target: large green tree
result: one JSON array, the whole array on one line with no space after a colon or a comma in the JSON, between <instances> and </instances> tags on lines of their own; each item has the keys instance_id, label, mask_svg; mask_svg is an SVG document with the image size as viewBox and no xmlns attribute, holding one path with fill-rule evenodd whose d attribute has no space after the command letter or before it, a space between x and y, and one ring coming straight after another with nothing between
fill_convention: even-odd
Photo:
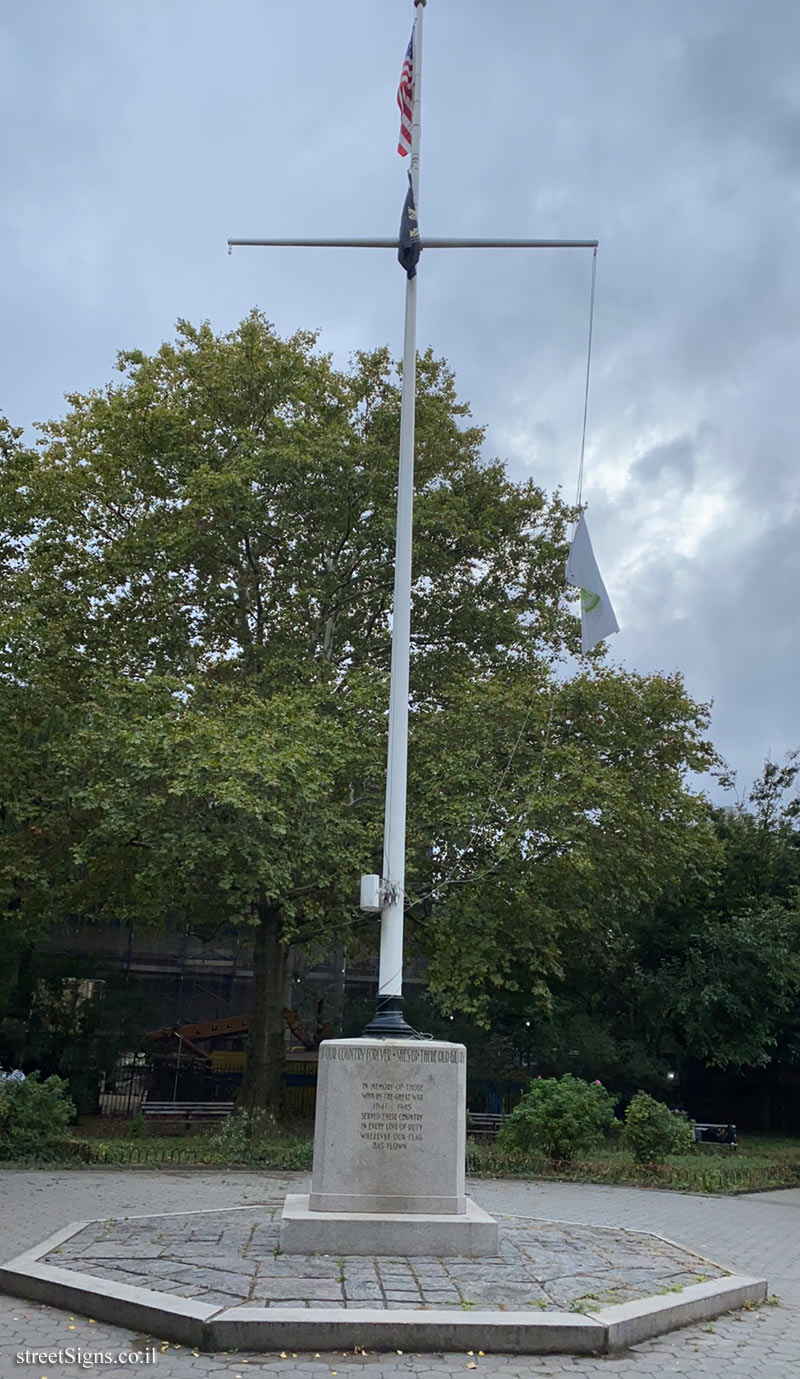
<instances>
[{"instance_id":1,"label":"large green tree","mask_svg":"<svg viewBox=\"0 0 800 1379\"><path fill-rule=\"evenodd\" d=\"M496 1020L516 1031L518 1044L530 1038L537 1057L557 1071L576 1066L584 1075L609 1078L620 1091L631 1092L641 1085L665 1094L678 1071L682 1095L695 1098L689 1110L700 1110L710 1068L753 1079L753 1071L797 1063L800 1052L800 814L795 786L800 755L791 752L783 763L767 762L757 781L736 806L712 810L714 844L704 852L704 865L679 872L674 886L653 896L637 912L623 908L581 934L568 933L562 946L563 974L553 985L553 1009L532 1019L532 1035L519 1036L524 1014L510 1006Z\"/></svg>"},{"instance_id":2,"label":"large green tree","mask_svg":"<svg viewBox=\"0 0 800 1379\"><path fill-rule=\"evenodd\" d=\"M308 332L283 341L256 312L227 336L181 323L176 344L119 356L120 382L99 392L70 396L67 416L42 428L41 444L30 450L10 428L2 434L3 573L0 693L3 698L3 882L6 925L33 931L65 913L207 927L229 921L254 927L256 995L242 1104L279 1108L285 961L291 943L339 939L359 917L354 904L359 871L374 870L380 847L390 634L399 408L398 377L385 350L356 355L349 372L336 371ZM567 935L593 927L602 913L633 912L669 890L679 873L706 866L710 839L704 802L685 786L685 774L709 764L705 710L689 699L679 678L641 677L591 667L568 680L559 664L576 651L576 622L562 607L568 508L481 458L482 439L444 364L425 354L418 375L409 831L410 940L429 956L432 982L449 1004L486 1015L493 991L511 987L546 1002Z\"/></svg>"}]
</instances>

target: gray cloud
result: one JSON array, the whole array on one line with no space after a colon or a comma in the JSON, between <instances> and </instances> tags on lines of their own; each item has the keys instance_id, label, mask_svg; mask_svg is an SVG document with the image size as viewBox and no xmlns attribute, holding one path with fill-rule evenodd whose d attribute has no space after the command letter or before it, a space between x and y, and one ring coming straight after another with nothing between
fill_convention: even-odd
<instances>
[{"instance_id":1,"label":"gray cloud","mask_svg":"<svg viewBox=\"0 0 800 1379\"><path fill-rule=\"evenodd\" d=\"M745 780L758 770L763 754L800 743L796 704L800 615L797 607L800 273L796 253L800 199L800 9L794 0L671 0L642 5L641 0L497 0L488 13L481 0L430 0L426 13L421 226L430 233L600 237L597 308L584 494L595 547L623 627L610 653L638 670L682 668L692 693L715 700L713 736ZM100 0L35 0L0 13L0 154L3 160L0 407L25 426L62 410L64 391L103 385L119 347L155 348L182 315L228 329L256 302L283 332L314 325L340 365L356 347L387 342L400 352L403 278L391 254L224 252L227 235L394 233L399 219L405 172L397 156L394 92L412 15L412 4L356 0L344 11L323 0L240 0L231 8L204 0L105 4ZM590 259L581 253L431 254L421 264L419 339L449 358L476 420L487 424L486 454L506 457L512 471L574 496L580 442Z\"/></svg>"},{"instance_id":2,"label":"gray cloud","mask_svg":"<svg viewBox=\"0 0 800 1379\"><path fill-rule=\"evenodd\" d=\"M638 482L645 484L657 483L662 484L679 483L688 488L692 486L697 470L697 460L693 438L684 436L668 442L655 445L646 451L631 466L631 477Z\"/></svg>"}]
</instances>

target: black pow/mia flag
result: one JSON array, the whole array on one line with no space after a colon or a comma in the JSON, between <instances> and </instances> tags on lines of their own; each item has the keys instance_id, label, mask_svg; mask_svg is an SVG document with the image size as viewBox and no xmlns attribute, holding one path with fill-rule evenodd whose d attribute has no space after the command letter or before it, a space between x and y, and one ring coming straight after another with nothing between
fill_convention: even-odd
<instances>
[{"instance_id":1,"label":"black pow/mia flag","mask_svg":"<svg viewBox=\"0 0 800 1379\"><path fill-rule=\"evenodd\" d=\"M398 260L407 273L409 280L415 276L421 250L417 220L417 214L410 172L409 174L409 186L404 204L399 235Z\"/></svg>"}]
</instances>

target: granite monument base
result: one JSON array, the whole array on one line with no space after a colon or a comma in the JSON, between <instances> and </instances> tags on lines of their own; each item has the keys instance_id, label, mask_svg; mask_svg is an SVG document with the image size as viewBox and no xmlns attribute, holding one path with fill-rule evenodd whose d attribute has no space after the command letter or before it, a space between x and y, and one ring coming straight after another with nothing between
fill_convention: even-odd
<instances>
[{"instance_id":1,"label":"granite monument base","mask_svg":"<svg viewBox=\"0 0 800 1379\"><path fill-rule=\"evenodd\" d=\"M497 1251L497 1224L465 1196L466 1048L441 1041L361 1038L325 1041L320 1045L312 1184L308 1198L287 1197L281 1224L281 1248L288 1253L453 1255L458 1254L490 1255Z\"/></svg>"}]
</instances>

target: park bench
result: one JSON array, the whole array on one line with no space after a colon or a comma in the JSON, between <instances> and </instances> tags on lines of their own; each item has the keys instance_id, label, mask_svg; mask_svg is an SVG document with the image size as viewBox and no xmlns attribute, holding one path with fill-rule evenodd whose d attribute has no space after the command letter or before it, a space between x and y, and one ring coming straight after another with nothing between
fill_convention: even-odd
<instances>
[{"instance_id":1,"label":"park bench","mask_svg":"<svg viewBox=\"0 0 800 1379\"><path fill-rule=\"evenodd\" d=\"M736 1126L731 1124L717 1124L696 1122L693 1130L695 1142L701 1144L717 1144L733 1149L738 1148ZM495 1138L507 1116L502 1113L498 1114L467 1112L467 1136L474 1138Z\"/></svg>"},{"instance_id":2,"label":"park bench","mask_svg":"<svg viewBox=\"0 0 800 1379\"><path fill-rule=\"evenodd\" d=\"M695 1122L693 1128L695 1143L724 1145L732 1149L738 1148L736 1126L731 1124L718 1124Z\"/></svg>"},{"instance_id":3,"label":"park bench","mask_svg":"<svg viewBox=\"0 0 800 1379\"><path fill-rule=\"evenodd\" d=\"M234 1102L198 1102L156 1101L144 1100L141 1107L141 1112L146 1121L163 1128L175 1128L188 1129L193 1122L206 1124L219 1122L231 1115L234 1109Z\"/></svg>"},{"instance_id":4,"label":"park bench","mask_svg":"<svg viewBox=\"0 0 800 1379\"><path fill-rule=\"evenodd\" d=\"M483 1113L467 1112L467 1133L468 1137L485 1138L495 1138L507 1116L503 1113Z\"/></svg>"}]
</instances>

